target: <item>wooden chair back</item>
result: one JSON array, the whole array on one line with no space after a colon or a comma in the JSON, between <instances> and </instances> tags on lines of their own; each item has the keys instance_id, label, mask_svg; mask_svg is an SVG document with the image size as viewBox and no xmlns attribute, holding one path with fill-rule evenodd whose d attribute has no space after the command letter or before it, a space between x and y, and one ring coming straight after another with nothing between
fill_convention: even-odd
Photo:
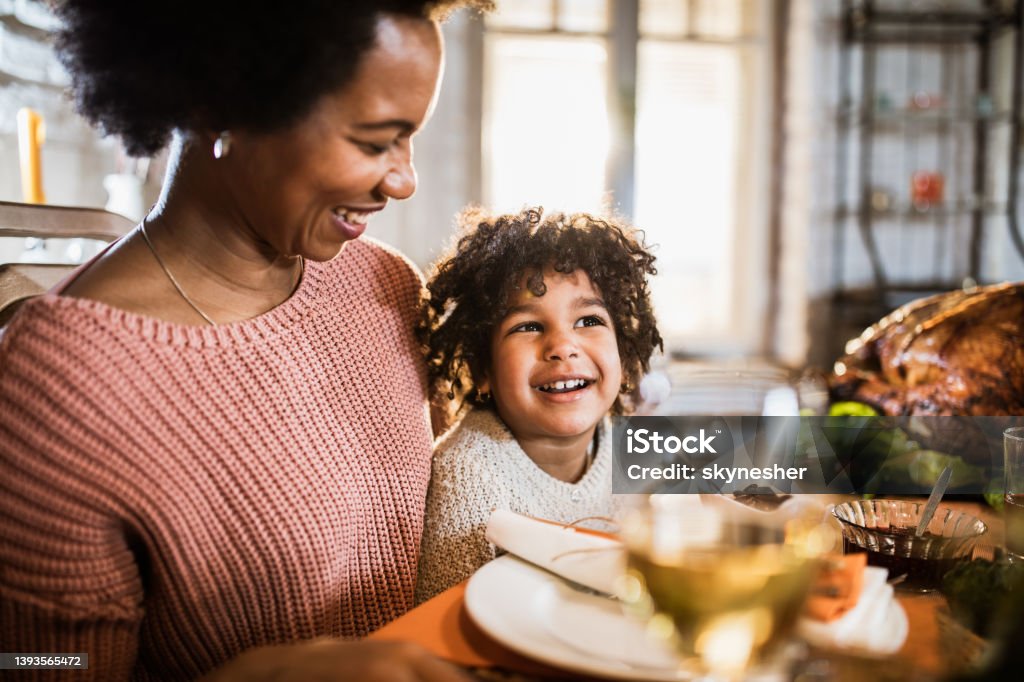
<instances>
[{"instance_id":1,"label":"wooden chair back","mask_svg":"<svg viewBox=\"0 0 1024 682\"><path fill-rule=\"evenodd\" d=\"M135 225L133 221L123 216L100 209L29 204L0 201L0 237L14 237L47 239L56 238L84 238L110 242L129 232ZM46 292L72 272L79 265L6 262L0 264L0 330L5 326L19 306L30 298Z\"/></svg>"}]
</instances>

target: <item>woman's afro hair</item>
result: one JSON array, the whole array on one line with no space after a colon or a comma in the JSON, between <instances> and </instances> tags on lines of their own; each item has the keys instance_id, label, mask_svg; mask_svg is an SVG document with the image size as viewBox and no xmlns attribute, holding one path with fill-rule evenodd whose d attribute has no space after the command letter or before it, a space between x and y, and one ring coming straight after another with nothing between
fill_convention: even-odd
<instances>
[{"instance_id":1,"label":"woman's afro hair","mask_svg":"<svg viewBox=\"0 0 1024 682\"><path fill-rule=\"evenodd\" d=\"M585 272L603 299L613 323L626 386L636 387L648 368L652 353L663 346L650 300L647 276L655 275L654 258L647 249L641 232L615 219L582 213L545 215L540 208L528 208L517 214L492 216L478 209L469 209L460 216L461 229L450 251L437 262L427 285L427 297L419 331L425 348L432 385L454 399L484 402L474 383L485 375L491 363L490 352L492 333L505 315L511 301L526 275L525 285L535 295L542 296L546 290L542 272L548 268L566 274L579 270ZM626 407L617 399L613 412L622 413Z\"/></svg>"},{"instance_id":2,"label":"woman's afro hair","mask_svg":"<svg viewBox=\"0 0 1024 682\"><path fill-rule=\"evenodd\" d=\"M440 19L461 5L490 10L492 0L300 0L265 6L242 0L151 2L144 0L57 0L54 8L62 24L55 37L60 60L70 73L77 110L105 133L120 136L130 155L153 155L165 145L174 129L215 130L238 128L264 132L285 128L309 112L320 97L343 86L351 79L362 55L374 45L377 18L384 14Z\"/></svg>"}]
</instances>

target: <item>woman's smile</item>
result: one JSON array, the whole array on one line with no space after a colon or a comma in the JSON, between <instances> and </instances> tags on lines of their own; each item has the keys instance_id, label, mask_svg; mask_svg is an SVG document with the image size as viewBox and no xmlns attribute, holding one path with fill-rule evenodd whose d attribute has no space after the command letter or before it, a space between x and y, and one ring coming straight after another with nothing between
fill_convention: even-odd
<instances>
[{"instance_id":1,"label":"woman's smile","mask_svg":"<svg viewBox=\"0 0 1024 682\"><path fill-rule=\"evenodd\" d=\"M378 207L367 209L356 209L339 206L331 210L331 218L333 223L345 240L355 239L363 234L371 217L384 208L383 204Z\"/></svg>"}]
</instances>

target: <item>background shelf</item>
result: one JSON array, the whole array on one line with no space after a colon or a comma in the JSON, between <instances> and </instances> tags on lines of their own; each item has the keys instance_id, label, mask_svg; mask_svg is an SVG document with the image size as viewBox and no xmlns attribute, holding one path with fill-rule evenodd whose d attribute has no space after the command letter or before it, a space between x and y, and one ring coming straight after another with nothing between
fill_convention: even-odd
<instances>
[{"instance_id":1,"label":"background shelf","mask_svg":"<svg viewBox=\"0 0 1024 682\"><path fill-rule=\"evenodd\" d=\"M836 166L832 240L832 290L827 327L833 352L840 352L844 341L901 304L918 297L997 279L986 270L983 245L994 230L1008 230L1020 258L1024 261L1024 240L1020 239L1016 206L1021 120L1021 0L964 0L954 3L889 0L842 0L836 126ZM930 190L912 182L916 173L919 181L932 185L927 209L918 200Z\"/></svg>"}]
</instances>

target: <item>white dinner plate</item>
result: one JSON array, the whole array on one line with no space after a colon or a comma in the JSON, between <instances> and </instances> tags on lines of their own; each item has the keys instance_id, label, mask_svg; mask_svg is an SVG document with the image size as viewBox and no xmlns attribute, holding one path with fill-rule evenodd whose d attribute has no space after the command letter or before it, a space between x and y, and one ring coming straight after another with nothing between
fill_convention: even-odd
<instances>
[{"instance_id":1,"label":"white dinner plate","mask_svg":"<svg viewBox=\"0 0 1024 682\"><path fill-rule=\"evenodd\" d=\"M470 617L485 633L515 652L550 665L574 672L620 680L680 680L674 654L646 636L643 625L623 614L621 602L575 590L561 578L510 555L505 555L485 565L472 576L466 589L465 604Z\"/></svg>"}]
</instances>

